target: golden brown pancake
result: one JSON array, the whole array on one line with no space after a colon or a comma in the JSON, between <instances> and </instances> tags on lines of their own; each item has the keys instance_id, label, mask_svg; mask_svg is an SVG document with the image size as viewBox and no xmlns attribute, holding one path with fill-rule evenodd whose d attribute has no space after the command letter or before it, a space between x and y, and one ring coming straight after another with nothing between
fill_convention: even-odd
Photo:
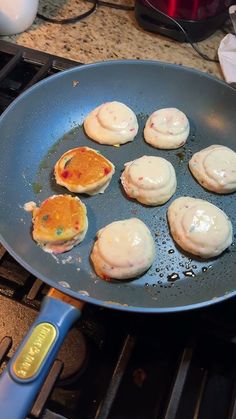
<instances>
[{"instance_id":1,"label":"golden brown pancake","mask_svg":"<svg viewBox=\"0 0 236 419\"><path fill-rule=\"evenodd\" d=\"M56 182L61 185L66 187L69 191L79 193L85 193L91 195L104 192L110 182L115 170L114 165L107 159L98 152L88 147L79 147L70 150L63 154L57 162L55 166L55 174Z\"/></svg>"},{"instance_id":2,"label":"golden brown pancake","mask_svg":"<svg viewBox=\"0 0 236 419\"><path fill-rule=\"evenodd\" d=\"M84 239L88 226L87 214L85 206L78 197L73 197L69 195L54 195L43 201L39 208L33 208L33 239L46 251L52 253L62 253L69 250Z\"/></svg>"}]
</instances>

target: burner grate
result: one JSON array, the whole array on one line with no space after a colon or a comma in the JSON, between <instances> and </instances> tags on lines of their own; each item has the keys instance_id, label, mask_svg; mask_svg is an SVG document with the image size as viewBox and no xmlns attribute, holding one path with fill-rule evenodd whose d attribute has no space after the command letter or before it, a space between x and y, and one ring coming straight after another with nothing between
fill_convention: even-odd
<instances>
[{"instance_id":1,"label":"burner grate","mask_svg":"<svg viewBox=\"0 0 236 419\"><path fill-rule=\"evenodd\" d=\"M60 71L71 68L80 65L82 64L74 61L52 56L42 52L32 50L28 48L10 44L4 41L0 41L0 113L2 113L11 102L21 93L39 81Z\"/></svg>"}]
</instances>

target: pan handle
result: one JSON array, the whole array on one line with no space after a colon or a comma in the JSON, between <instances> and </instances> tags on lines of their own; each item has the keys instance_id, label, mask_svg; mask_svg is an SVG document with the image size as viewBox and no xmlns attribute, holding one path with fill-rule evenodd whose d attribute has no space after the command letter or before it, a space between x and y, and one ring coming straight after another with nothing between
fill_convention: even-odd
<instances>
[{"instance_id":1,"label":"pan handle","mask_svg":"<svg viewBox=\"0 0 236 419\"><path fill-rule=\"evenodd\" d=\"M32 406L37 394L43 383L46 377L63 340L71 326L80 316L81 312L77 303L77 307L70 304L73 300L68 297L66 302L59 299L48 296L44 299L40 312L23 341L0 377L0 415L1 419L25 419ZM84 304L80 302L80 309ZM62 293L59 295L65 297Z\"/></svg>"}]
</instances>

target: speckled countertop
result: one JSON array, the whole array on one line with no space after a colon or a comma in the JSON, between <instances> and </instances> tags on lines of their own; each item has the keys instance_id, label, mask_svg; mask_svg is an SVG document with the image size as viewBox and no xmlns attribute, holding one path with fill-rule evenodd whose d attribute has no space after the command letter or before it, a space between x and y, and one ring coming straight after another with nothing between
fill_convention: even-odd
<instances>
[{"instance_id":1,"label":"speckled countertop","mask_svg":"<svg viewBox=\"0 0 236 419\"><path fill-rule=\"evenodd\" d=\"M95 13L84 20L75 24L63 25L49 23L37 18L29 30L17 35L0 37L1 39L71 59L86 63L104 60L129 58L158 60L170 62L196 68L214 75L223 79L219 64L205 61L187 44L182 44L156 34L145 32L136 22L133 11L125 11L99 6ZM83 13L92 5L85 0L39 0L39 12L55 18L62 18L74 16ZM220 42L224 35L223 31L219 30L209 38L198 44L202 51L209 56L214 57ZM127 5L133 5L133 0L114 0Z\"/></svg>"}]
</instances>

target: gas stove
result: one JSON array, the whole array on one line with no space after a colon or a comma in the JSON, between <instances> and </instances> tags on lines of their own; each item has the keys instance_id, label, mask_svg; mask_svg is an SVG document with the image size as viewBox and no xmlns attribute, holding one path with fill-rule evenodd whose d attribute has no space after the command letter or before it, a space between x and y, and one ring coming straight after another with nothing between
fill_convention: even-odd
<instances>
[{"instance_id":1,"label":"gas stove","mask_svg":"<svg viewBox=\"0 0 236 419\"><path fill-rule=\"evenodd\" d=\"M27 418L52 419L162 419L230 419L236 418L236 324L235 320L236 308L235 300L228 301L209 308L191 312L166 315L142 315L109 310L88 304L83 312L82 320L71 329ZM42 300L49 288L17 263L4 248L0 246L0 363L2 371L39 311ZM0 40L0 113L22 92L40 80L82 63L65 59L5 42ZM160 279L157 271L157 281Z\"/></svg>"}]
</instances>

